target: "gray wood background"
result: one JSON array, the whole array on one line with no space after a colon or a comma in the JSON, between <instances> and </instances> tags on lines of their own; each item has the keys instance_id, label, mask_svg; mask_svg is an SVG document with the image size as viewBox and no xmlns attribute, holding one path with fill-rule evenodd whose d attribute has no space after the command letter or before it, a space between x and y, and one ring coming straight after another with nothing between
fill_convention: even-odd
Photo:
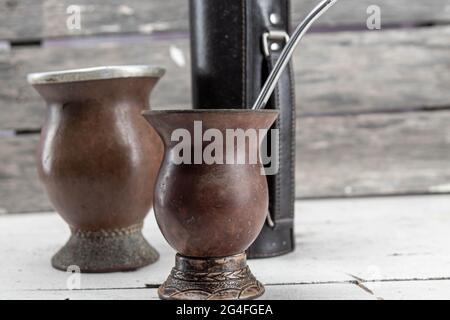
<instances>
[{"instance_id":1,"label":"gray wood background","mask_svg":"<svg viewBox=\"0 0 450 320\"><path fill-rule=\"evenodd\" d=\"M0 0L0 21L2 21L2 30L0 30L0 38L13 40L38 39L53 37L100 34L139 33L147 34L156 31L186 31L188 27L188 0L99 0L95 1L87 0ZM387 26L403 24L427 24L435 22L448 22L450 18L449 2L444 0L340 0L340 4L332 8L326 15L321 18L319 25L330 27L355 26L366 26L367 15L366 11L369 5L377 5L381 8L383 23ZM82 30L68 30L66 26L67 14L67 8L73 4L80 5L82 14ZM319 1L315 0L292 0L292 13L293 21L298 21Z\"/></svg>"},{"instance_id":2,"label":"gray wood background","mask_svg":"<svg viewBox=\"0 0 450 320\"><path fill-rule=\"evenodd\" d=\"M341 0L320 22L313 32L304 41L294 58L298 115L297 128L296 196L302 198L434 193L449 193L450 186L450 63L450 2L446 0ZM187 0L140 0L76 1L81 7L81 30L68 31L66 9L74 1L58 0L0 0L0 213L38 211L52 209L37 179L34 167L34 155L38 134L18 134L22 132L38 132L45 115L45 104L25 82L26 73L112 64L152 64L164 66L168 71L151 98L153 108L191 108ZM366 30L367 7L373 4L381 6L382 31ZM299 21L306 11L314 5L315 0L292 0L293 21Z\"/></svg>"}]
</instances>

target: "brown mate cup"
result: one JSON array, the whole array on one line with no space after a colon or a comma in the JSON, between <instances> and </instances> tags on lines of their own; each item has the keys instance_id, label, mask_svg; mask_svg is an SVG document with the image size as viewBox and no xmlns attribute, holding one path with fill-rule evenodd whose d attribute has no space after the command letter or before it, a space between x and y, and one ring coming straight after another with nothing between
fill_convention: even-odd
<instances>
[{"instance_id":1,"label":"brown mate cup","mask_svg":"<svg viewBox=\"0 0 450 320\"><path fill-rule=\"evenodd\" d=\"M159 256L155 249L145 240L141 232L144 218L152 207L152 191L163 153L162 141L141 115L142 110L149 109L149 95L155 85L165 72L162 68L147 66L115 66L42 73L29 75L28 80L47 103L47 117L43 126L37 153L37 168L39 176L55 209L68 224L71 230L70 240L52 257L51 263L56 269L65 270L70 266L77 266L83 272L109 272L133 270L156 261Z\"/></svg>"},{"instance_id":2,"label":"brown mate cup","mask_svg":"<svg viewBox=\"0 0 450 320\"><path fill-rule=\"evenodd\" d=\"M161 166L154 191L154 210L158 224L166 240L177 252L175 265L166 281L161 286L158 291L160 298L165 299L253 299L263 294L265 288L252 274L247 265L245 251L257 237L264 224L268 210L268 192L266 178L259 156L260 140L247 143L245 148L236 148L237 144L225 140L227 130L269 129L278 116L278 112L273 110L202 110L145 111L144 115L162 138L165 148L164 159ZM201 123L203 132L214 129L223 135L223 155L231 149L237 158L241 152L256 152L257 156L255 163L246 160L244 164L196 163L194 158L196 153L203 152L210 143L203 141L200 145L193 143L196 133L195 125ZM190 153L191 160L189 164L175 159L181 155L178 147L181 140L173 139L172 135L178 128L191 136Z\"/></svg>"}]
</instances>

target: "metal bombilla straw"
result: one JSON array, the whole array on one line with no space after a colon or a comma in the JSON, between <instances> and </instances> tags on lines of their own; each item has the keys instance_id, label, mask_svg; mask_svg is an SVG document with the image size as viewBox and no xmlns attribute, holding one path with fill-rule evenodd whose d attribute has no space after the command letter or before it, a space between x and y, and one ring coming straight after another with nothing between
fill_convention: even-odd
<instances>
[{"instance_id":1,"label":"metal bombilla straw","mask_svg":"<svg viewBox=\"0 0 450 320\"><path fill-rule=\"evenodd\" d=\"M264 109L275 88L277 83L290 60L294 51L303 37L315 21L324 13L335 4L339 0L324 0L315 7L308 15L297 27L282 51L279 58L267 79L259 95L252 108L252 110Z\"/></svg>"}]
</instances>

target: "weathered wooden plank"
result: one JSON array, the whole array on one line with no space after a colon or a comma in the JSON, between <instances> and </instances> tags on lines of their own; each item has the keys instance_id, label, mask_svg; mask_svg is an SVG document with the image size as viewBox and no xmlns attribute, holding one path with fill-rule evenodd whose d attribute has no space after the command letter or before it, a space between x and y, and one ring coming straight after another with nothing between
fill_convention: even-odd
<instances>
[{"instance_id":1,"label":"weathered wooden plank","mask_svg":"<svg viewBox=\"0 0 450 320\"><path fill-rule=\"evenodd\" d=\"M315 258L322 263L322 259L343 270L355 280L359 280L364 286L368 286L370 281L399 281L423 279L449 278L450 252L447 247L450 240L448 231L449 225L450 196L446 195L418 196L327 200L299 201L296 210L296 218L301 221L296 224L300 236L298 250L302 251L302 256ZM384 298L382 293L374 292L375 296ZM331 245L335 241L336 249Z\"/></svg>"},{"instance_id":2,"label":"weathered wooden plank","mask_svg":"<svg viewBox=\"0 0 450 320\"><path fill-rule=\"evenodd\" d=\"M450 168L448 164L450 157L450 110L438 112L427 112L326 117L307 117L298 119L296 182L296 194L298 198L310 197L351 196L417 193L450 193ZM0 164L0 208L7 212L46 210L51 209L40 188L35 175L33 162L36 136L0 138L1 159Z\"/></svg>"},{"instance_id":3,"label":"weathered wooden plank","mask_svg":"<svg viewBox=\"0 0 450 320\"><path fill-rule=\"evenodd\" d=\"M157 289L149 288L139 288L137 289L112 289L90 290L16 290L5 292L0 292L0 299L5 300L158 300ZM373 296L364 291L360 288L353 284L340 283L334 284L319 284L266 286L266 293L259 299L270 300L374 300ZM275 312L277 310L271 309Z\"/></svg>"},{"instance_id":4,"label":"weathered wooden plank","mask_svg":"<svg viewBox=\"0 0 450 320\"><path fill-rule=\"evenodd\" d=\"M190 65L186 41L159 41L138 37L121 42L116 39L90 42L58 42L43 48L22 49L12 50L6 47L0 51L0 82L8 84L0 86L0 109L2 113L0 124L0 129L33 128L39 128L44 119L45 109L45 103L25 80L28 73L49 70L58 70L103 65L150 64L162 66L168 70L163 79L157 86L152 97L152 106L157 108L162 106L185 107L190 105Z\"/></svg>"},{"instance_id":5,"label":"weathered wooden plank","mask_svg":"<svg viewBox=\"0 0 450 320\"><path fill-rule=\"evenodd\" d=\"M416 283L415 279L427 280L450 277L450 256L446 246L449 240L448 230L450 226L448 215L450 207L450 196L421 196L359 199L297 201L296 206L296 236L298 243L296 252L274 259L249 260L250 267L256 275L267 287L266 299L332 299L345 298L349 299L436 298L448 297L448 283L441 282L431 287L431 281ZM0 216L0 254L9 258L0 260L1 272L0 298L19 298L38 297L59 299L66 296L73 299L98 297L105 298L152 298L153 291L145 288L154 288L164 280L174 262L174 253L162 236L152 215L147 218L144 229L144 235L162 255L159 262L135 272L104 274L81 274L81 291L67 292L68 273L52 269L49 262L51 256L68 237L69 231L63 220L53 213L36 214ZM372 291L363 291L362 285ZM419 287L425 291L419 296Z\"/></svg>"},{"instance_id":6,"label":"weathered wooden plank","mask_svg":"<svg viewBox=\"0 0 450 320\"><path fill-rule=\"evenodd\" d=\"M0 39L8 39L14 41L32 39L39 39L51 37L74 36L98 34L149 33L157 31L164 31L187 30L188 26L188 6L185 0L170 1L156 0L149 1L131 0L126 1L118 0L99 1L79 0L75 3L70 0L0 0L0 21L2 21L2 28L0 28ZM79 28L74 26L72 18L74 12L73 7L80 12Z\"/></svg>"},{"instance_id":7,"label":"weathered wooden plank","mask_svg":"<svg viewBox=\"0 0 450 320\"><path fill-rule=\"evenodd\" d=\"M450 27L409 29L380 32L369 31L360 33L348 32L332 34L315 34L304 40L303 47L298 50L294 59L297 98L297 103L302 113L311 114L358 112L443 106L450 106Z\"/></svg>"},{"instance_id":8,"label":"weathered wooden plank","mask_svg":"<svg viewBox=\"0 0 450 320\"><path fill-rule=\"evenodd\" d=\"M450 168L448 164L450 157L450 131L448 127L450 111L428 113L426 112L414 113L381 114L335 117L319 117L303 118L298 121L296 181L297 197L333 196L347 196L379 194L446 192L450 191L448 183L450 179Z\"/></svg>"},{"instance_id":9,"label":"weathered wooden plank","mask_svg":"<svg viewBox=\"0 0 450 320\"><path fill-rule=\"evenodd\" d=\"M136 0L112 0L97 2L86 0L79 0L75 3L70 0L0 0L0 20L2 24L0 31L0 39L10 39L14 40L99 34L139 33L150 33L156 31L188 30L188 1L184 0L169 1L159 0L146 1ZM319 21L318 25L331 27L348 25L365 28L368 16L367 9L370 5L378 5L381 10L382 26L388 26L393 24L410 23L416 24L421 23L450 21L450 8L447 0L399 0L395 1L383 0L341 0L339 4L333 8ZM314 0L292 0L292 12L294 22L300 21L304 16L318 1ZM68 28L67 24L70 14L67 10L72 5L78 5L81 10L81 29Z\"/></svg>"},{"instance_id":10,"label":"weathered wooden plank","mask_svg":"<svg viewBox=\"0 0 450 320\"><path fill-rule=\"evenodd\" d=\"M22 40L34 38L40 39L43 34L43 11L42 0L0 0L0 39Z\"/></svg>"},{"instance_id":11,"label":"weathered wooden plank","mask_svg":"<svg viewBox=\"0 0 450 320\"><path fill-rule=\"evenodd\" d=\"M382 297L386 300L450 300L450 280L426 280L424 281L399 281L377 282L370 282L363 284L377 295Z\"/></svg>"},{"instance_id":12,"label":"weathered wooden plank","mask_svg":"<svg viewBox=\"0 0 450 320\"><path fill-rule=\"evenodd\" d=\"M0 137L0 209L0 213L11 212L45 211L51 209L44 191L38 180L35 165L35 150L38 140L38 136L34 135L28 136L20 137Z\"/></svg>"},{"instance_id":13,"label":"weathered wooden plank","mask_svg":"<svg viewBox=\"0 0 450 320\"><path fill-rule=\"evenodd\" d=\"M56 290L58 291L47 290L43 291L39 290L11 290L7 292L0 292L0 299L3 300L75 300L159 300L156 288L141 288L137 289L127 289L87 290Z\"/></svg>"},{"instance_id":14,"label":"weathered wooden plank","mask_svg":"<svg viewBox=\"0 0 450 320\"><path fill-rule=\"evenodd\" d=\"M3 271L0 275L0 296L3 288L14 290L67 290L68 273L55 270L50 266L50 258L67 240L70 232L68 227L57 214L44 213L36 214L31 213L26 215L18 214L0 216L0 241L3 245L0 249L0 254L8 254L9 259L0 261L0 265ZM160 258L157 263L134 272L105 274L81 274L81 289L132 289L158 286L166 279L174 263L175 251L169 246L160 232L152 213L146 218L143 234L160 253ZM255 274L264 284L295 283L306 283L338 281L339 282L351 281L353 279L326 259L320 267L314 258L301 257L302 251L300 250L283 258L283 273L274 272L273 265L273 259L251 260L249 264ZM302 265L298 264L301 259ZM39 273L39 277L34 276Z\"/></svg>"},{"instance_id":15,"label":"weathered wooden plank","mask_svg":"<svg viewBox=\"0 0 450 320\"><path fill-rule=\"evenodd\" d=\"M273 300L375 300L375 297L354 284L348 283L333 283L329 284L313 284L291 285L282 285L274 286L272 285L266 286L266 292L262 299Z\"/></svg>"},{"instance_id":16,"label":"weathered wooden plank","mask_svg":"<svg viewBox=\"0 0 450 320\"><path fill-rule=\"evenodd\" d=\"M419 109L425 107L450 107L450 26L409 30L398 30L379 32L346 32L330 34L313 34L306 38L302 49L297 51L294 59L297 106L301 114L320 114L377 111L399 109ZM176 38L171 40L159 41L152 37L133 37L124 39L103 39L99 41L58 41L41 48L10 50L6 47L0 51L0 82L9 84L0 88L0 109L2 113L0 120L0 129L36 128L41 125L45 105L25 80L26 74L30 72L102 65L146 63L161 65L168 69L167 74L155 89L153 97L153 106L185 107L191 105L190 80L189 45L185 39Z\"/></svg>"},{"instance_id":17,"label":"weathered wooden plank","mask_svg":"<svg viewBox=\"0 0 450 320\"><path fill-rule=\"evenodd\" d=\"M6 254L14 255L10 261L2 260L0 264L4 271L0 279L2 283L0 293L4 287L13 290L68 290L67 284L70 274L56 270L51 267L50 260L52 256L68 239L70 231L66 223L57 215L53 213L45 213L35 214L31 213L24 215L15 214L0 216L1 241ZM170 265L174 263L174 252L166 242L157 227L153 214L149 214L144 225L144 235L160 253L161 257L157 263L133 272L98 274L81 274L80 289L88 290L101 289L123 289L128 288L132 289L145 288L147 284L154 288L164 281L170 271ZM35 272L40 276L27 277ZM27 275L25 280L20 274ZM20 216L25 217L23 221ZM42 279L46 279L43 283Z\"/></svg>"},{"instance_id":18,"label":"weathered wooden plank","mask_svg":"<svg viewBox=\"0 0 450 320\"><path fill-rule=\"evenodd\" d=\"M108 0L107 3L103 2L94 3L93 1L85 0L77 1L76 5L80 10L80 28L70 28L67 24L67 20L70 15L67 14L67 8L74 5L73 0L44 0L43 8L44 16L43 26L44 25L43 37L54 37L72 35L106 34L129 33L135 32L140 33L151 33L157 31L175 31L188 29L188 1L183 0L171 1L142 1L134 0L130 1L116 0Z\"/></svg>"},{"instance_id":19,"label":"weathered wooden plank","mask_svg":"<svg viewBox=\"0 0 450 320\"><path fill-rule=\"evenodd\" d=\"M394 1L386 0L340 0L329 12L320 18L318 25L331 27L342 26L353 26L362 28L366 28L369 15L366 10L373 5L380 7L381 19L381 27L386 26L406 23L415 24L434 22L442 22L450 20L450 7L448 1L442 0L429 0L425 1L417 0L398 0ZM292 6L293 21L300 21L308 11L316 5L319 1L315 0L291 0Z\"/></svg>"}]
</instances>

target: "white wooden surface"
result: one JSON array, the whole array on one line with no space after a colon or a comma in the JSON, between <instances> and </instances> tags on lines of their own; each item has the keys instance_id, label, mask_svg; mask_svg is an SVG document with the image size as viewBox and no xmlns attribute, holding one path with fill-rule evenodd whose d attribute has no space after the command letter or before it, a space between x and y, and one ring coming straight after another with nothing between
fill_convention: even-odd
<instances>
[{"instance_id":1,"label":"white wooden surface","mask_svg":"<svg viewBox=\"0 0 450 320\"><path fill-rule=\"evenodd\" d=\"M450 196L423 196L419 197L405 197L303 201L296 204L296 226L297 248L294 253L278 258L249 261L254 274L266 285L267 292L263 299L450 299ZM151 214L146 222L145 235L161 254L161 259L155 264L134 272L107 274L81 274L81 290L72 291L67 289L68 274L51 268L49 261L51 256L67 239L69 231L64 222L55 213L0 215L0 299L157 299L156 288L167 276L174 261L174 252L165 242Z\"/></svg>"}]
</instances>

